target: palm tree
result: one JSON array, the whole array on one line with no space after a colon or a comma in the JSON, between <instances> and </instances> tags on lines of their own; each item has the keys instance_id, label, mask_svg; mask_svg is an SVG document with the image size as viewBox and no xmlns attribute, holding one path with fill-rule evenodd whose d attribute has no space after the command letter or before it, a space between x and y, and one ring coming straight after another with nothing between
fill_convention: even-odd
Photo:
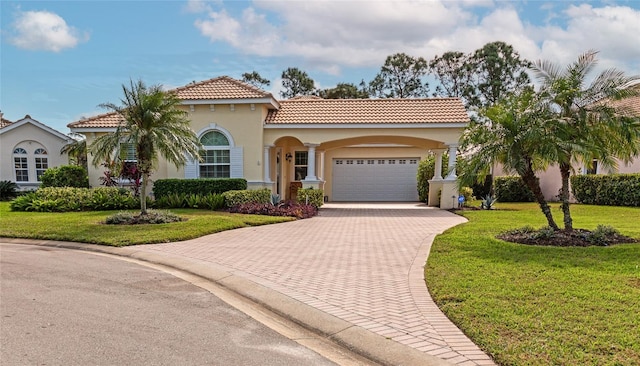
<instances>
[{"instance_id":1,"label":"palm tree","mask_svg":"<svg viewBox=\"0 0 640 366\"><path fill-rule=\"evenodd\" d=\"M120 106L110 103L106 103L99 106L113 111L122 116L123 122L116 128L115 132L98 137L89 148L93 155L92 163L96 166L105 161L115 161L119 155L121 144L132 144L135 148L137 166L142 176L140 200L141 215L147 215L146 199L147 187L151 175L156 167L159 155L177 167L185 164L187 160L197 158L201 145L190 127L186 112L178 109L180 101L174 94L163 91L160 85L148 87L140 80L135 83L130 80L130 86L122 85L124 95Z\"/></svg>"},{"instance_id":2,"label":"palm tree","mask_svg":"<svg viewBox=\"0 0 640 366\"><path fill-rule=\"evenodd\" d=\"M82 135L72 133L68 135L74 139L62 147L60 151L61 154L68 154L71 163L77 165L81 166L87 171L87 148L86 139L82 138Z\"/></svg>"},{"instance_id":3,"label":"palm tree","mask_svg":"<svg viewBox=\"0 0 640 366\"><path fill-rule=\"evenodd\" d=\"M597 158L601 165L611 167L616 166L615 158L628 160L640 153L640 129L637 119L629 118L615 108L613 101L619 100L639 94L637 90L628 86L640 80L640 76L627 76L621 71L611 67L601 72L587 85L589 73L597 66L597 51L590 50L581 55L564 69L548 61L537 61L532 68L541 84L541 92L546 98L553 113L548 125L558 140L553 157L560 169L562 184L560 196L565 230L574 230L569 205L569 180L573 163L585 163Z\"/></svg>"},{"instance_id":4,"label":"palm tree","mask_svg":"<svg viewBox=\"0 0 640 366\"><path fill-rule=\"evenodd\" d=\"M549 162L546 158L553 148L554 140L545 125L548 110L542 101L532 88L527 88L521 92L507 96L495 104L482 110L480 118L469 127L462 139L462 145L464 160L462 164L463 168L459 177L460 185L470 185L479 181L483 181L493 163L500 163L508 171L516 172L533 193L537 202L549 225L554 231L559 229L553 218L551 210L542 192L536 172L545 169Z\"/></svg>"}]
</instances>

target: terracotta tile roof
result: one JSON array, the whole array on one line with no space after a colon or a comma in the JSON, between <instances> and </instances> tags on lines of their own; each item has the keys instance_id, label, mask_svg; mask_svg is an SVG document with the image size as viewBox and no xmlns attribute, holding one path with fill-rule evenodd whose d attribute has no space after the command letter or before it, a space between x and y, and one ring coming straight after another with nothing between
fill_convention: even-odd
<instances>
[{"instance_id":1,"label":"terracotta tile roof","mask_svg":"<svg viewBox=\"0 0 640 366\"><path fill-rule=\"evenodd\" d=\"M629 114L637 116L640 116L640 95L635 97L630 97L620 101L614 102L614 106L622 111L622 113Z\"/></svg>"},{"instance_id":2,"label":"terracotta tile roof","mask_svg":"<svg viewBox=\"0 0 640 366\"><path fill-rule=\"evenodd\" d=\"M314 123L327 124L354 124L361 123L365 124L388 123L468 123L470 119L461 101L455 98L401 99L329 99L302 98L280 101L280 110L271 110L266 119L266 124L310 124Z\"/></svg>"},{"instance_id":3,"label":"terracotta tile roof","mask_svg":"<svg viewBox=\"0 0 640 366\"><path fill-rule=\"evenodd\" d=\"M3 118L0 118L0 128L3 128L12 124L13 122Z\"/></svg>"},{"instance_id":4,"label":"terracotta tile roof","mask_svg":"<svg viewBox=\"0 0 640 366\"><path fill-rule=\"evenodd\" d=\"M88 118L84 118L78 121L68 124L67 127L72 128L83 128L87 127L92 128L112 128L117 127L119 123L123 121L123 117L118 114L114 112L111 112Z\"/></svg>"},{"instance_id":5,"label":"terracotta tile roof","mask_svg":"<svg viewBox=\"0 0 640 366\"><path fill-rule=\"evenodd\" d=\"M182 100L201 100L224 99L242 99L265 98L272 98L272 95L256 87L226 76L223 76L191 84L171 90Z\"/></svg>"}]
</instances>

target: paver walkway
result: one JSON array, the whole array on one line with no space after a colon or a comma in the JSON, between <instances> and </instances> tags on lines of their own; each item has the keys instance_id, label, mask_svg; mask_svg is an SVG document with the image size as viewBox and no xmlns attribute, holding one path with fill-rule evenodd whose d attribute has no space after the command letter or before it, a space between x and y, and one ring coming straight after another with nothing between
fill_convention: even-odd
<instances>
[{"instance_id":1,"label":"paver walkway","mask_svg":"<svg viewBox=\"0 0 640 366\"><path fill-rule=\"evenodd\" d=\"M434 304L425 286L423 267L435 235L467 220L449 212L426 207L422 204L326 204L316 218L272 225L246 228L223 232L183 242L140 246L136 248L143 251L158 252L211 262L227 267L234 273L363 328L453 363L461 365L493 365L492 360L467 338Z\"/></svg>"}]
</instances>

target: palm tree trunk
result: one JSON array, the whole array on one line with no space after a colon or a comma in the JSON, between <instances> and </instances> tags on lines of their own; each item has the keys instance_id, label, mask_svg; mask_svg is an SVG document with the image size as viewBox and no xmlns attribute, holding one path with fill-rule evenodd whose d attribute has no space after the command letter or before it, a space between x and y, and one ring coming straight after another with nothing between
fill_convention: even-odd
<instances>
[{"instance_id":1,"label":"palm tree trunk","mask_svg":"<svg viewBox=\"0 0 640 366\"><path fill-rule=\"evenodd\" d=\"M545 216L547 220L549 228L550 226L554 230L559 230L559 228L555 222L553 218L552 213L550 207L546 201L543 194L539 183L539 179L531 168L528 168L525 173L521 175L521 177L528 188L532 191L537 202L541 210Z\"/></svg>"},{"instance_id":2,"label":"palm tree trunk","mask_svg":"<svg viewBox=\"0 0 640 366\"><path fill-rule=\"evenodd\" d=\"M572 231L573 229L572 220L570 211L569 194L569 184L570 170L571 168L569 164L565 163L561 163L560 166L561 178L562 184L560 197L561 203L561 208L563 213L564 229L568 231Z\"/></svg>"},{"instance_id":3,"label":"palm tree trunk","mask_svg":"<svg viewBox=\"0 0 640 366\"><path fill-rule=\"evenodd\" d=\"M146 215L147 213L146 197L147 187L147 183L149 180L150 175L148 174L143 174L141 187L140 192L140 201L141 215Z\"/></svg>"}]
</instances>

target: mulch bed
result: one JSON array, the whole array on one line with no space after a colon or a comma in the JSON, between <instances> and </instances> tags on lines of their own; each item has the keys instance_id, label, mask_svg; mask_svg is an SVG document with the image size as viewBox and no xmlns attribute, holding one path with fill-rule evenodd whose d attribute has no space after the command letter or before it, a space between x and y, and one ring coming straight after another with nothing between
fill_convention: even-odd
<instances>
[{"instance_id":1,"label":"mulch bed","mask_svg":"<svg viewBox=\"0 0 640 366\"><path fill-rule=\"evenodd\" d=\"M581 229L575 229L572 231L559 230L554 232L552 237L537 237L531 233L504 233L497 236L498 239L521 244L532 245L570 247L605 246L626 243L634 243L638 240L619 234L611 234L607 236L604 242L597 244L588 240L592 231Z\"/></svg>"}]
</instances>

